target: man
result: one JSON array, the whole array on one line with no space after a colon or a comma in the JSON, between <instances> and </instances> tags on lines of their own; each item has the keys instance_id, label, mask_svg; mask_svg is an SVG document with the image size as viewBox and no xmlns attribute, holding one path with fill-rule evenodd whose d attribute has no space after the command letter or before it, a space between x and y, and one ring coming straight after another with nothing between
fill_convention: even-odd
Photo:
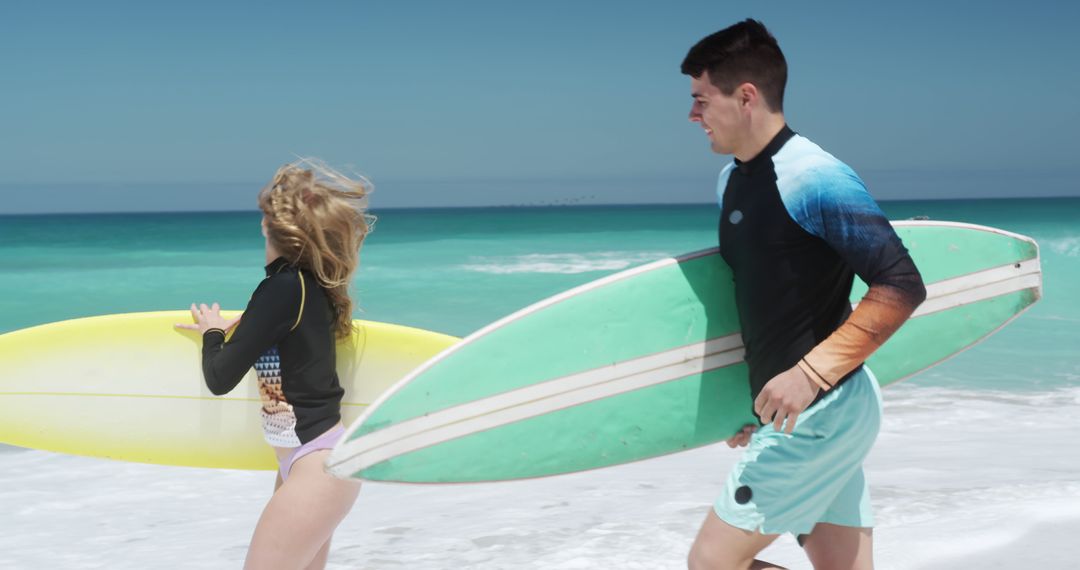
<instances>
[{"instance_id":1,"label":"man","mask_svg":"<svg viewBox=\"0 0 1080 570\"><path fill-rule=\"evenodd\" d=\"M718 186L721 205L719 236L721 255L732 268L755 412L762 426L748 426L728 441L729 446L749 446L700 529L688 559L691 569L776 568L754 558L781 533L794 533L816 569L872 569L872 517L862 463L879 431L881 406L877 383L862 362L899 328L926 296L922 280L901 241L852 169L788 128L782 108L787 74L786 61L774 37L759 21L747 20L704 38L690 50L680 68L691 80L693 103L689 118L704 128L714 152L734 155L734 162L723 169ZM853 312L849 303L850 289L856 273L870 288Z\"/></svg>"}]
</instances>

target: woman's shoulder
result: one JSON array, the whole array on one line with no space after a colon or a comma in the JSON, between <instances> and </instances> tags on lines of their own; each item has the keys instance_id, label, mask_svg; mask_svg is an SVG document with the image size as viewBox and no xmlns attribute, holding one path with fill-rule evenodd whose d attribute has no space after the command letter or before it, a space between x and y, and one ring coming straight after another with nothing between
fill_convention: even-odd
<instances>
[{"instance_id":1,"label":"woman's shoulder","mask_svg":"<svg viewBox=\"0 0 1080 570\"><path fill-rule=\"evenodd\" d=\"M300 270L295 266L289 265L285 265L278 270L270 273L261 281L255 292L256 295L292 296L300 294L301 283Z\"/></svg>"}]
</instances>

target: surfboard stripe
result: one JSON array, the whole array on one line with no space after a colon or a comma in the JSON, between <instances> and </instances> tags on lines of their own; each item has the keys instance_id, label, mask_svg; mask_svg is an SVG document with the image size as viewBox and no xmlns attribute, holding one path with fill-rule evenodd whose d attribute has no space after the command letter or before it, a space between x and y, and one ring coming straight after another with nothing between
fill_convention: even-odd
<instances>
[{"instance_id":1,"label":"surfboard stripe","mask_svg":"<svg viewBox=\"0 0 1080 570\"><path fill-rule=\"evenodd\" d=\"M1041 290L1041 277L1037 274L1015 276L1014 278L984 285L956 293L943 295L927 299L912 316L915 318L957 307L1028 289Z\"/></svg>"},{"instance_id":2,"label":"surfboard stripe","mask_svg":"<svg viewBox=\"0 0 1080 570\"><path fill-rule=\"evenodd\" d=\"M928 290L932 290L936 296L958 293L976 287L990 283L994 283L1010 279L1020 275L1038 274L1040 270L1039 259L1032 259L1021 262L1004 265L944 280L928 285Z\"/></svg>"},{"instance_id":3,"label":"surfboard stripe","mask_svg":"<svg viewBox=\"0 0 1080 570\"><path fill-rule=\"evenodd\" d=\"M260 400L255 398L238 398L211 396L192 396L135 394L113 393L57 392L44 392L40 391L34 392L8 392L0 391L0 396L34 396L55 397L116 398L196 400L201 401L227 401L250 402L260 402Z\"/></svg>"},{"instance_id":4,"label":"surfboard stripe","mask_svg":"<svg viewBox=\"0 0 1080 570\"><path fill-rule=\"evenodd\" d=\"M259 398L236 398L217 396L184 396L162 395L130 394L88 393L62 392L6 392L0 391L0 397L14 396L35 397L62 397L93 398L118 398L147 399L165 399L190 400L216 402L249 402L262 403ZM368 407L370 403L361 403L343 402L341 406L356 407Z\"/></svg>"},{"instance_id":5,"label":"surfboard stripe","mask_svg":"<svg viewBox=\"0 0 1080 570\"><path fill-rule=\"evenodd\" d=\"M326 464L331 472L346 475L396 456L551 412L728 366L743 361L744 351L738 334L704 343L698 343L647 358L662 358L674 362L661 368L637 369L641 362L630 361L614 366L565 377L452 408L401 423L367 435L348 443L354 455L346 462ZM714 352L701 353L709 343L739 344ZM533 394L534 390L550 393L541 395ZM687 356L696 352L700 356Z\"/></svg>"},{"instance_id":6,"label":"surfboard stripe","mask_svg":"<svg viewBox=\"0 0 1080 570\"><path fill-rule=\"evenodd\" d=\"M703 361L720 356L724 366L743 360L743 349L741 335L733 334L601 368L558 378L412 419L366 435L356 441L364 440L363 449L374 449L409 438L416 434L471 420L475 417L546 401L560 401L575 405L603 397L649 386L703 371ZM513 422L530 417L503 413L506 419L517 417ZM568 394L577 394L576 398L568 398ZM670 376L674 372L678 372L678 376ZM646 384L641 381L652 378Z\"/></svg>"},{"instance_id":7,"label":"surfboard stripe","mask_svg":"<svg viewBox=\"0 0 1080 570\"><path fill-rule=\"evenodd\" d=\"M550 380L434 412L375 431L339 445L341 453L334 454L347 459L327 463L328 470L339 476L347 476L393 457L561 409L687 377L742 362L744 353L740 334L735 334L692 344L655 354ZM928 285L927 299L913 318L1027 289L1039 289L1041 285L1038 260L1000 266Z\"/></svg>"}]
</instances>

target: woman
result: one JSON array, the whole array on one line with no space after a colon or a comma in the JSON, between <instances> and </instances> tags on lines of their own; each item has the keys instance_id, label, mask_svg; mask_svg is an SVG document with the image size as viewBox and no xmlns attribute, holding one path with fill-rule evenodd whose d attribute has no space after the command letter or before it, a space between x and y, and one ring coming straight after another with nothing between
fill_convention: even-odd
<instances>
[{"instance_id":1,"label":"woman","mask_svg":"<svg viewBox=\"0 0 1080 570\"><path fill-rule=\"evenodd\" d=\"M363 206L368 187L366 180L354 181L317 163L302 161L281 167L258 196L266 253L266 278L258 285L241 317L226 321L220 314L218 303L190 307L196 324L177 325L203 334L203 372L208 388L217 396L231 391L253 365L257 370L265 439L276 451L279 468L274 494L260 517L249 548L245 568L324 568L333 531L349 511L359 492L359 483L334 478L323 471L323 462L344 431L339 410L343 393L335 369L335 341L352 334L352 302L348 289L359 260L359 250L370 226ZM226 342L226 332L235 326L233 336Z\"/></svg>"}]
</instances>

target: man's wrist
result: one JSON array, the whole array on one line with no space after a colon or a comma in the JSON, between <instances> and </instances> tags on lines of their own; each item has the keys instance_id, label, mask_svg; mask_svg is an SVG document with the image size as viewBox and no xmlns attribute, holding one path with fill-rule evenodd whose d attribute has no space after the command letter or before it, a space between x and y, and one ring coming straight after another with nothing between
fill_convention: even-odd
<instances>
[{"instance_id":1,"label":"man's wrist","mask_svg":"<svg viewBox=\"0 0 1080 570\"><path fill-rule=\"evenodd\" d=\"M823 391L828 391L832 386L826 382L808 362L804 358L799 361L797 365L803 372L811 384Z\"/></svg>"}]
</instances>

